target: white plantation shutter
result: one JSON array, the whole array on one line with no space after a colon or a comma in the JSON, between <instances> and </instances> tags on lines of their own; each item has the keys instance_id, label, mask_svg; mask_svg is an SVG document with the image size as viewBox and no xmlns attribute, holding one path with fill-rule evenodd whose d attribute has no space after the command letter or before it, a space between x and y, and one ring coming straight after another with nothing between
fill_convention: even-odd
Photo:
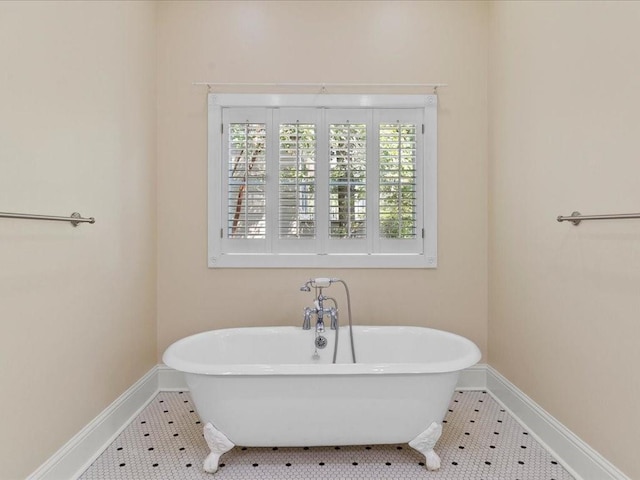
<instances>
[{"instance_id":1,"label":"white plantation shutter","mask_svg":"<svg viewBox=\"0 0 640 480\"><path fill-rule=\"evenodd\" d=\"M395 238L399 239L416 238L416 133L417 125L397 122L379 125L379 196L380 236L384 238Z\"/></svg>"},{"instance_id":2,"label":"white plantation shutter","mask_svg":"<svg viewBox=\"0 0 640 480\"><path fill-rule=\"evenodd\" d=\"M372 118L370 109L334 109L326 111L325 117L328 133L327 139L329 155L327 168L329 177L328 206L329 227L328 232L327 249L329 253L369 253L371 236L368 219L369 208L367 196L369 191L367 183L368 173L368 163L370 151L369 138L372 127L371 122Z\"/></svg>"},{"instance_id":3,"label":"white plantation shutter","mask_svg":"<svg viewBox=\"0 0 640 480\"><path fill-rule=\"evenodd\" d=\"M258 95L210 95L209 248L211 266L276 267L435 267L436 235L436 135L436 96ZM400 108L388 108L396 102Z\"/></svg>"},{"instance_id":4,"label":"white plantation shutter","mask_svg":"<svg viewBox=\"0 0 640 480\"><path fill-rule=\"evenodd\" d=\"M418 160L422 149L422 117L419 111L410 109L402 110L389 110L375 111L375 121L378 131L377 143L378 155L378 190L377 194L378 210L378 246L380 252L410 253L423 253L422 231L424 227L422 206L423 200L422 181L423 169Z\"/></svg>"},{"instance_id":5,"label":"white plantation shutter","mask_svg":"<svg viewBox=\"0 0 640 480\"><path fill-rule=\"evenodd\" d=\"M367 216L366 201L367 141L367 123L342 123L329 125L329 149L330 153L329 168L330 175L329 186L330 226L329 237L334 238L366 238Z\"/></svg>"},{"instance_id":6,"label":"white plantation shutter","mask_svg":"<svg viewBox=\"0 0 640 480\"><path fill-rule=\"evenodd\" d=\"M231 123L228 130L229 144L227 216L228 220L228 238L243 239L255 238L262 239L266 237L266 230L265 226L266 214L266 123Z\"/></svg>"},{"instance_id":7,"label":"white plantation shutter","mask_svg":"<svg viewBox=\"0 0 640 480\"><path fill-rule=\"evenodd\" d=\"M318 156L319 112L315 109L282 108L273 110L272 124L277 136L277 154L273 161L277 168L277 209L274 213L274 230L273 251L277 253L313 254L317 253L318 211Z\"/></svg>"},{"instance_id":8,"label":"white plantation shutter","mask_svg":"<svg viewBox=\"0 0 640 480\"><path fill-rule=\"evenodd\" d=\"M316 226L316 211L315 207L316 191L315 169L316 165L316 125L296 122L279 124L279 238L315 238Z\"/></svg>"},{"instance_id":9,"label":"white plantation shutter","mask_svg":"<svg viewBox=\"0 0 640 480\"><path fill-rule=\"evenodd\" d=\"M268 146L267 133L267 109L225 109L223 116L225 128L221 131L224 156L225 160L222 164L221 174L222 178L223 202L222 206L224 222L221 236L227 250L231 252L266 252L267 229L267 150Z\"/></svg>"}]
</instances>

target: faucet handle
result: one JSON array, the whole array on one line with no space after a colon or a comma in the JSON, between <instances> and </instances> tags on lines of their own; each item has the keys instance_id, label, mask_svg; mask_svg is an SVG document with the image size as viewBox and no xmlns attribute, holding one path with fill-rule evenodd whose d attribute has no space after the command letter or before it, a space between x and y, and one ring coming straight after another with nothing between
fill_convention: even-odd
<instances>
[{"instance_id":1,"label":"faucet handle","mask_svg":"<svg viewBox=\"0 0 640 480\"><path fill-rule=\"evenodd\" d=\"M336 308L332 307L329 312L331 319L331 329L334 330L338 329L339 325L338 318L338 312Z\"/></svg>"},{"instance_id":2,"label":"faucet handle","mask_svg":"<svg viewBox=\"0 0 640 480\"><path fill-rule=\"evenodd\" d=\"M304 316L302 329L305 330L310 330L310 323L312 311L312 309L308 307L307 306L304 310Z\"/></svg>"}]
</instances>

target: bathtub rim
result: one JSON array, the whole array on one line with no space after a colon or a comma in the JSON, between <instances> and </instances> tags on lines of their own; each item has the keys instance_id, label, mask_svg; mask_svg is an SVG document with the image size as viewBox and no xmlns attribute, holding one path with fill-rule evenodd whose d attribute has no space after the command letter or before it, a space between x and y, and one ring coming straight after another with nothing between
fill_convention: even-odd
<instances>
[{"instance_id":1,"label":"bathtub rim","mask_svg":"<svg viewBox=\"0 0 640 480\"><path fill-rule=\"evenodd\" d=\"M299 375L370 375L399 374L433 374L458 372L478 363L481 358L481 352L475 343L463 336L443 330L417 326L379 326L359 325L353 327L357 337L358 332L375 330L392 329L396 331L414 330L452 338L465 346L465 354L453 360L439 361L427 363L371 363L311 364L307 363L249 364L203 364L181 358L180 349L202 337L217 334L246 332L248 330L258 330L262 332L274 334L283 329L291 331L300 329L299 327L287 326L252 327L237 327L209 330L184 337L171 344L163 354L162 360L168 366L183 373L216 376L253 376L276 375L290 376Z\"/></svg>"}]
</instances>

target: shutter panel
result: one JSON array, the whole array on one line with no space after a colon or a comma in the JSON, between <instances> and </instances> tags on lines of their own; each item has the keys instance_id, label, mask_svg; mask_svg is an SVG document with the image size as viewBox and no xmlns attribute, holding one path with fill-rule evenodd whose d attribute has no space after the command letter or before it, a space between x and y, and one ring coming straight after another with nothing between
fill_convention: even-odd
<instances>
[{"instance_id":1,"label":"shutter panel","mask_svg":"<svg viewBox=\"0 0 640 480\"><path fill-rule=\"evenodd\" d=\"M367 125L363 123L337 123L329 125L329 196L330 238L362 239L366 238L367 224L366 186L367 176Z\"/></svg>"},{"instance_id":2,"label":"shutter panel","mask_svg":"<svg viewBox=\"0 0 640 480\"><path fill-rule=\"evenodd\" d=\"M376 187L376 199L378 214L376 221L377 242L376 251L381 253L396 254L422 254L424 250L422 231L424 227L424 209L422 205L424 194L424 181L423 154L424 136L421 132L421 126L424 122L422 110L416 109L379 109L375 111L376 151L378 157Z\"/></svg>"},{"instance_id":3,"label":"shutter panel","mask_svg":"<svg viewBox=\"0 0 640 480\"><path fill-rule=\"evenodd\" d=\"M384 238L403 239L411 239L416 238L416 190L417 186L416 167L416 124L395 122L379 124L379 228L380 236Z\"/></svg>"},{"instance_id":4,"label":"shutter panel","mask_svg":"<svg viewBox=\"0 0 640 480\"><path fill-rule=\"evenodd\" d=\"M285 123L279 125L279 238L283 239L300 238L315 238L316 234L316 128L315 124Z\"/></svg>"},{"instance_id":5,"label":"shutter panel","mask_svg":"<svg viewBox=\"0 0 640 480\"><path fill-rule=\"evenodd\" d=\"M228 131L228 171L227 225L228 239L265 239L266 233L266 123L230 123Z\"/></svg>"}]
</instances>

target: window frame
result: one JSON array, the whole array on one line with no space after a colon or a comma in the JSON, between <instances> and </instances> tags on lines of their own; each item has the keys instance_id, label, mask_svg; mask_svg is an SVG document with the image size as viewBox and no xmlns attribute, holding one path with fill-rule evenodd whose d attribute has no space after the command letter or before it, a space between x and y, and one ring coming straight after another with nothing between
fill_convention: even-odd
<instances>
[{"instance_id":1,"label":"window frame","mask_svg":"<svg viewBox=\"0 0 640 480\"><path fill-rule=\"evenodd\" d=\"M208 267L213 268L437 268L437 95L412 95L316 94L228 94L208 93ZM227 157L224 150L226 142L223 127L223 109L290 108L365 109L420 109L422 114L422 126L420 146L422 157L417 166L421 171L417 179L419 188L418 223L422 225L422 232L416 232L422 247L422 253L396 251L392 253L387 251L378 253L310 253L304 249L297 253L286 253L275 250L270 238L263 240L267 253L256 251L251 252L235 253L229 248L230 242L248 242L243 239L227 239L223 234L226 223L224 197L226 176L222 173L227 169ZM267 132L267 157L271 150L279 148L278 131ZM368 238L367 242L388 243L389 239L380 238L377 219L374 228L375 238ZM278 165L267 165L267 178L278 178ZM316 202L320 201L320 192L329 186L319 183L316 188ZM372 141L379 136L376 131L368 140L369 148L379 149ZM278 210L278 205L269 204L269 192L267 198L267 211ZM267 189L278 189L278 182L267 181ZM320 237L312 241L324 247L327 240ZM328 128L328 122L317 126L318 130ZM323 223L318 217L316 229ZM368 194L368 203L374 199ZM375 217L371 216L367 221L374 221ZM397 242L405 241L392 239Z\"/></svg>"}]
</instances>

